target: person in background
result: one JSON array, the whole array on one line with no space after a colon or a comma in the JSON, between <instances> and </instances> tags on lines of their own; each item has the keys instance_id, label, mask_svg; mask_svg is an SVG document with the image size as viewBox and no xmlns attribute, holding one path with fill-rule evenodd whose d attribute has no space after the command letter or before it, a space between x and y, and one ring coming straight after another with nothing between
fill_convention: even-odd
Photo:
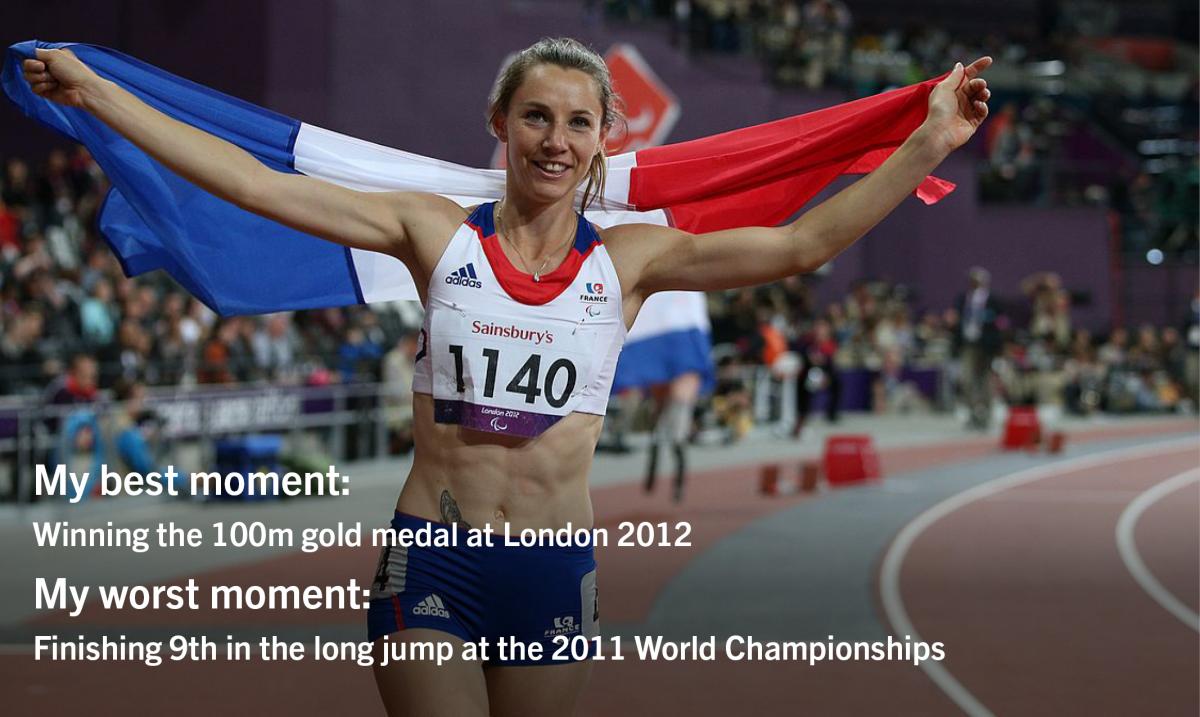
<instances>
[{"instance_id":1,"label":"person in background","mask_svg":"<svg viewBox=\"0 0 1200 717\"><path fill-rule=\"evenodd\" d=\"M80 318L82 337L87 345L95 347L107 345L112 342L115 334L116 326L111 283L107 279L99 278L92 285L89 297L82 302L80 308Z\"/></svg>"},{"instance_id":2,"label":"person in background","mask_svg":"<svg viewBox=\"0 0 1200 717\"><path fill-rule=\"evenodd\" d=\"M377 365L383 354L381 347L371 339L359 324L355 323L347 330L345 339L338 351L338 368L342 384L363 384L378 380ZM374 432L371 426L372 411L376 404L376 397L352 390L347 396L346 409L355 412L356 421L345 426L347 457L351 460L368 455L374 451Z\"/></svg>"},{"instance_id":3,"label":"person in background","mask_svg":"<svg viewBox=\"0 0 1200 717\"><path fill-rule=\"evenodd\" d=\"M67 471L88 476L79 495L79 500L86 500L99 494L102 467L107 461L104 443L96 411L89 405L71 411L66 414L62 422L62 431L58 436L52 453L46 462L52 471L60 465L65 466Z\"/></svg>"},{"instance_id":4,"label":"person in background","mask_svg":"<svg viewBox=\"0 0 1200 717\"><path fill-rule=\"evenodd\" d=\"M116 402L103 425L106 438L113 450L109 454L116 463L122 473L136 472L144 476L150 473L166 474L154 449L164 428L162 419L156 412L145 408L146 388L142 382L120 379L113 389L113 396ZM177 480L186 483L186 478L180 476Z\"/></svg>"},{"instance_id":5,"label":"person in background","mask_svg":"<svg viewBox=\"0 0 1200 717\"><path fill-rule=\"evenodd\" d=\"M877 378L873 384L873 408L876 413L893 415L910 413L927 409L927 403L914 382L904 377L905 361L900 350L893 347L884 351L882 365Z\"/></svg>"},{"instance_id":6,"label":"person in background","mask_svg":"<svg viewBox=\"0 0 1200 717\"><path fill-rule=\"evenodd\" d=\"M35 394L44 388L46 377L50 368L57 372L57 359L53 358L56 353L45 339L43 315L40 307L32 304L6 318L0 338L0 395Z\"/></svg>"},{"instance_id":7,"label":"person in background","mask_svg":"<svg viewBox=\"0 0 1200 717\"><path fill-rule=\"evenodd\" d=\"M297 352L296 339L290 325L290 315L286 313L278 313L265 317L265 325L256 328L251 338L251 344L256 365L261 375L273 380L291 379L297 363Z\"/></svg>"},{"instance_id":8,"label":"person in background","mask_svg":"<svg viewBox=\"0 0 1200 717\"><path fill-rule=\"evenodd\" d=\"M88 354L78 353L72 356L69 362L67 371L48 387L46 393L48 404L58 406L91 403L96 400L98 388L98 368L96 360Z\"/></svg>"},{"instance_id":9,"label":"person in background","mask_svg":"<svg viewBox=\"0 0 1200 717\"><path fill-rule=\"evenodd\" d=\"M219 322L214 329L211 336L203 348L201 361L197 374L197 381L202 384L229 384L236 383L237 379L234 369L235 357L237 350L235 344L240 341L239 330L239 318L233 317Z\"/></svg>"},{"instance_id":10,"label":"person in background","mask_svg":"<svg viewBox=\"0 0 1200 717\"><path fill-rule=\"evenodd\" d=\"M726 431L725 443L731 444L741 440L753 426L752 402L745 378L746 368L735 353L723 357L718 361L716 385L714 391L712 401L713 410L721 425Z\"/></svg>"},{"instance_id":11,"label":"person in background","mask_svg":"<svg viewBox=\"0 0 1200 717\"><path fill-rule=\"evenodd\" d=\"M346 338L339 348L338 353L339 360L338 365L343 383L350 383L368 381L375 379L373 367L375 363L383 354L381 347L369 337L361 327L354 325L346 333Z\"/></svg>"},{"instance_id":12,"label":"person in background","mask_svg":"<svg viewBox=\"0 0 1200 717\"><path fill-rule=\"evenodd\" d=\"M16 258L20 253L22 229L22 220L20 215L5 203L2 197L0 197L0 257L9 263Z\"/></svg>"},{"instance_id":13,"label":"person in background","mask_svg":"<svg viewBox=\"0 0 1200 717\"><path fill-rule=\"evenodd\" d=\"M802 356L803 366L796 380L796 420L793 430L793 438L800 438L810 409L812 394L821 390L826 390L825 417L831 425L838 421L841 396L841 382L833 361L839 348L831 323L823 318L814 323L812 330L803 340L799 352Z\"/></svg>"},{"instance_id":14,"label":"person in background","mask_svg":"<svg viewBox=\"0 0 1200 717\"><path fill-rule=\"evenodd\" d=\"M804 7L802 12L803 54L806 60L805 83L810 89L818 89L825 86L828 75L842 68L847 45L847 38L852 21L849 9L839 0L810 0Z\"/></svg>"},{"instance_id":15,"label":"person in background","mask_svg":"<svg viewBox=\"0 0 1200 717\"><path fill-rule=\"evenodd\" d=\"M423 348L414 377L416 458L395 507L394 530L495 526L539 529L591 525L593 511L587 482L611 387L610 367L645 298L667 290L707 291L762 284L815 270L855 242L905 199L950 153L967 142L987 116L986 57L955 69L930 92L927 119L880 167L786 226L736 229L695 235L670 227L635 224L599 229L575 211L576 189L589 179L582 206L603 193L604 141L620 114L604 59L573 39L545 39L517 54L502 72L488 100L488 128L506 146L505 195L469 210L437 195L399 192L359 192L262 165L240 149L159 113L79 61L70 50L39 50L23 63L25 80L38 96L92 113L183 177L229 202L337 243L396 257L427 290ZM375 575L367 628L378 658L394 638L457 646L490 634L544 636L547 621L568 614L587 637L600 634L594 556L590 541L569 553L547 548L498 561L493 552L382 550ZM376 681L389 715L571 714L591 668L587 654L570 664L484 666L464 658L435 666L399 660L375 668ZM503 343L504 354L529 377L488 382L488 361L501 362L491 334L469 332L471 315L556 328L555 344ZM611 285L614 298L582 333L570 293L560 303L554 298L579 278ZM444 279L438 265L465 266L469 263L491 284L485 291ZM542 359L581 381L573 397L574 378L554 395L549 373L542 391L532 375ZM418 585L419 561L427 561L430 585ZM420 613L445 612L440 594L458 617ZM504 621L490 626L485 606ZM496 395L496 385L526 399Z\"/></svg>"},{"instance_id":16,"label":"person in background","mask_svg":"<svg viewBox=\"0 0 1200 717\"><path fill-rule=\"evenodd\" d=\"M382 374L385 410L389 439L389 453L394 454L406 454L413 448L413 396L411 386L415 365L415 358L417 351L417 335L414 331L402 335L395 345L383 358Z\"/></svg>"},{"instance_id":17,"label":"person in background","mask_svg":"<svg viewBox=\"0 0 1200 717\"><path fill-rule=\"evenodd\" d=\"M991 363L1001 349L1002 340L999 322L999 305L990 293L990 273L980 267L973 267L968 273L969 286L967 292L958 299L959 330L957 335L963 393L969 412L968 427L978 430L986 430L990 423L992 398L991 391Z\"/></svg>"},{"instance_id":18,"label":"person in background","mask_svg":"<svg viewBox=\"0 0 1200 717\"><path fill-rule=\"evenodd\" d=\"M686 472L686 451L692 430L693 412L702 386L702 377L696 372L686 372L675 377L668 383L651 387L650 393L654 400L656 421L649 448L649 457L644 487L646 494L653 491L657 475L659 448L664 443L669 446L675 459L675 470L672 497L675 503L682 502Z\"/></svg>"}]
</instances>

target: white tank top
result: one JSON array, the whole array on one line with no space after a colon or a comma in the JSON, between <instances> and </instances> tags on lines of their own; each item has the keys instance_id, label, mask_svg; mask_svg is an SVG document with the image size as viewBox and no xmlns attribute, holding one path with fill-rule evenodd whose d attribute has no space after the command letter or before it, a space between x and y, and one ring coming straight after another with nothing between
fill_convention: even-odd
<instances>
[{"instance_id":1,"label":"white tank top","mask_svg":"<svg viewBox=\"0 0 1200 717\"><path fill-rule=\"evenodd\" d=\"M580 214L574 244L563 264L537 282L515 268L504 254L494 227L494 203L480 205L454 234L431 276L427 296L425 320L415 365L413 391L433 395L435 422L461 425L470 429L530 437L536 436L573 411L604 415L616 364L625 335L620 288L614 266L594 227Z\"/></svg>"}]
</instances>

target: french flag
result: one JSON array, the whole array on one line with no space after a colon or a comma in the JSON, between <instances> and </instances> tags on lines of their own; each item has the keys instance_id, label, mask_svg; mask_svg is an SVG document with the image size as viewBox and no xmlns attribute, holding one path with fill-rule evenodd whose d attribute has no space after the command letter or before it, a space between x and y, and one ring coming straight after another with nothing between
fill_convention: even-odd
<instances>
[{"instance_id":1,"label":"french flag","mask_svg":"<svg viewBox=\"0 0 1200 717\"><path fill-rule=\"evenodd\" d=\"M301 122L178 77L114 50L94 45L27 41L9 47L0 80L6 94L24 113L87 146L113 185L100 214L100 229L130 277L160 269L221 315L251 314L417 298L416 286L405 267L393 257L338 246L237 208L183 180L85 111L57 105L34 95L21 75L20 61L35 56L34 48L69 48L87 65L160 111L238 145L275 170L306 174L362 191L422 191L444 195L466 207L500 198L504 190L504 171L468 167L367 142ZM781 223L839 175L871 172L923 122L933 80L823 110L682 143L649 148L612 157L602 207L587 211L587 218L601 227L636 221L672 226L692 232ZM667 299L648 303L630 335L631 342L680 330L707 332L707 317L697 300ZM915 193L928 204L954 189L950 183L929 176Z\"/></svg>"}]
</instances>

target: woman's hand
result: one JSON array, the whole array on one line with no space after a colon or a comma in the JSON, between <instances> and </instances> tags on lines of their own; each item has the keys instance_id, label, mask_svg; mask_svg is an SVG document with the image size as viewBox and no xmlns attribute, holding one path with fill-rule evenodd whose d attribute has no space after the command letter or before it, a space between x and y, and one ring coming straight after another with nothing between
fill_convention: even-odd
<instances>
[{"instance_id":1,"label":"woman's hand","mask_svg":"<svg viewBox=\"0 0 1200 717\"><path fill-rule=\"evenodd\" d=\"M26 59L22 66L24 77L35 94L63 105L82 108L88 88L100 80L99 76L83 63L69 49L54 49L50 50L38 48L36 51L37 59Z\"/></svg>"},{"instance_id":2,"label":"woman's hand","mask_svg":"<svg viewBox=\"0 0 1200 717\"><path fill-rule=\"evenodd\" d=\"M272 171L242 148L156 110L119 85L101 77L67 49L47 50L38 48L35 59L24 60L22 73L35 94L57 103L87 111L176 174L216 196L242 208L304 232L346 246L389 254L405 261L414 272L426 265L435 266L442 246L424 239L419 265L409 229L418 226L417 236L445 238L460 221L462 210L448 199L421 193L359 192L300 174Z\"/></svg>"},{"instance_id":3,"label":"woman's hand","mask_svg":"<svg viewBox=\"0 0 1200 717\"><path fill-rule=\"evenodd\" d=\"M992 58L985 56L965 67L959 62L946 78L935 86L929 97L929 110L923 128L938 145L941 150L948 154L967 142L988 115L987 99L991 96L986 81L979 76L992 64Z\"/></svg>"}]
</instances>

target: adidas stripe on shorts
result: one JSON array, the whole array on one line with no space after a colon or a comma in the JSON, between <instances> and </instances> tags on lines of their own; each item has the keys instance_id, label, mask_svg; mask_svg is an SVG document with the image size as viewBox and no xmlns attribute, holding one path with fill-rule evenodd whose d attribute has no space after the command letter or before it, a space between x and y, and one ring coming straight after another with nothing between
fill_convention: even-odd
<instances>
[{"instance_id":1,"label":"adidas stripe on shorts","mask_svg":"<svg viewBox=\"0 0 1200 717\"><path fill-rule=\"evenodd\" d=\"M561 663L550 658L562 643L553 641L556 635L595 637L599 632L595 560L592 546L548 547L468 547L461 545L454 547L386 547L381 550L368 615L368 638L372 641L405 629L421 628L442 631L471 642L489 639L489 665L528 665ZM542 660L499 661L495 649L496 641L503 636L527 643L543 643ZM391 522L394 530L422 528L450 532L451 526L398 512ZM459 543L465 541L460 530Z\"/></svg>"}]
</instances>

